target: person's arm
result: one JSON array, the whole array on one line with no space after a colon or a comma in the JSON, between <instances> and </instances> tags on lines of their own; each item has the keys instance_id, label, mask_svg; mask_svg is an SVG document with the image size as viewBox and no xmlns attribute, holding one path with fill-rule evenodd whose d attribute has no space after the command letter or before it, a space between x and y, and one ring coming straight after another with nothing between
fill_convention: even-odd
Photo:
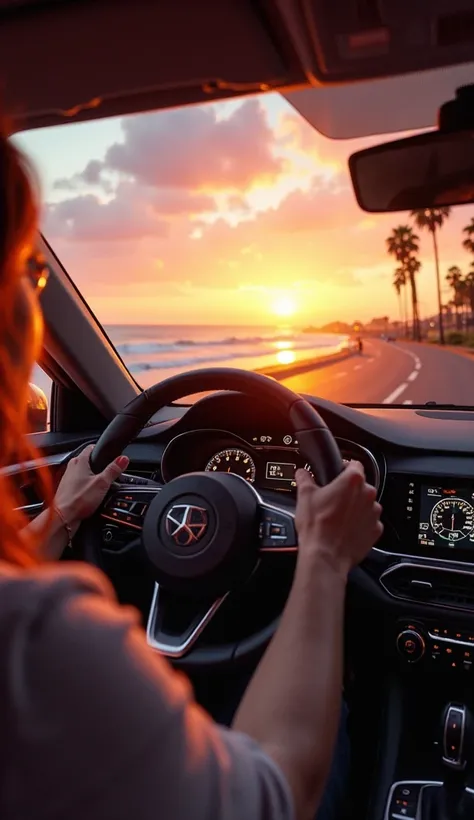
<instances>
[{"instance_id":1,"label":"person's arm","mask_svg":"<svg viewBox=\"0 0 474 820\"><path fill-rule=\"evenodd\" d=\"M70 461L56 491L51 511L45 510L24 528L25 536L42 536L34 539L38 544L38 558L42 561L52 561L59 560L70 540L74 536L83 520L93 514L99 506L112 484L128 466L129 460L126 456L121 456L106 467L104 471L96 475L91 472L89 460L94 445L90 445Z\"/></svg>"},{"instance_id":2,"label":"person's arm","mask_svg":"<svg viewBox=\"0 0 474 820\"><path fill-rule=\"evenodd\" d=\"M40 561L52 561L59 560L69 542L70 536L62 520L54 509L50 512L49 510L45 509L25 527L24 531L27 537L30 535L34 537L37 544L37 556ZM71 534L74 535L79 527L79 522L71 523ZM40 536L39 540L36 536Z\"/></svg>"},{"instance_id":3,"label":"person's arm","mask_svg":"<svg viewBox=\"0 0 474 820\"><path fill-rule=\"evenodd\" d=\"M286 775L293 794L297 817L301 820L313 820L329 772L338 725L342 694L343 621L347 575L352 565L359 562L381 534L380 507L375 501L375 490L365 485L361 465L351 465L337 480L323 489L316 488L306 470L298 474L298 510L299 552L294 582L278 629L245 694L234 722L234 728L255 738Z\"/></svg>"}]
</instances>

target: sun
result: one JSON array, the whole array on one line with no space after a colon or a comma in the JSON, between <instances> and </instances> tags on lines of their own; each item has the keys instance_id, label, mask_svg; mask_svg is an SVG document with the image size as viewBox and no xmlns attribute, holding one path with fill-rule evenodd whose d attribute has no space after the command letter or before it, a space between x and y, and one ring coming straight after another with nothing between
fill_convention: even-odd
<instances>
[{"instance_id":1,"label":"sun","mask_svg":"<svg viewBox=\"0 0 474 820\"><path fill-rule=\"evenodd\" d=\"M279 317L285 317L287 318L293 316L297 310L297 306L294 298L289 294L279 294L274 300L271 306L273 314Z\"/></svg>"}]
</instances>

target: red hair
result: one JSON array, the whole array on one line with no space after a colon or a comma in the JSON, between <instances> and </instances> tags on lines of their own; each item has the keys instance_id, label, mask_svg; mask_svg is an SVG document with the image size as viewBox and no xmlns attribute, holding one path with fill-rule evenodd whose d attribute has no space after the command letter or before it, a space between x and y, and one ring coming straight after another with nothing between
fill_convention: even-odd
<instances>
[{"instance_id":1,"label":"red hair","mask_svg":"<svg viewBox=\"0 0 474 820\"><path fill-rule=\"evenodd\" d=\"M31 369L38 353L38 323L42 320L33 293L29 291L25 276L27 258L33 244L38 225L39 199L35 176L26 159L7 137L6 129L0 131L0 508L1 529L0 553L3 558L25 565L35 562L35 551L30 539L22 530L27 522L19 507L24 503L17 483L1 470L15 462L21 464L39 457L26 438L27 424L28 382ZM39 473L42 498L48 502L51 496L50 476L42 469Z\"/></svg>"}]
</instances>

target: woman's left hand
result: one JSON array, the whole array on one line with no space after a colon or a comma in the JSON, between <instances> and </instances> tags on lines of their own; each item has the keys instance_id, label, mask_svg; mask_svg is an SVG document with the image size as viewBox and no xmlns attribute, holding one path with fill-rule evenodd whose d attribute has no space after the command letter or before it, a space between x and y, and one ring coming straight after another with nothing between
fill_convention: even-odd
<instances>
[{"instance_id":1,"label":"woman's left hand","mask_svg":"<svg viewBox=\"0 0 474 820\"><path fill-rule=\"evenodd\" d=\"M129 459L125 456L120 456L107 466L104 471L96 475L91 470L89 460L94 446L90 445L68 463L66 470L58 486L54 500L54 506L60 513L71 529L75 529L82 521L93 514L104 499L111 485L121 474L129 464Z\"/></svg>"}]
</instances>

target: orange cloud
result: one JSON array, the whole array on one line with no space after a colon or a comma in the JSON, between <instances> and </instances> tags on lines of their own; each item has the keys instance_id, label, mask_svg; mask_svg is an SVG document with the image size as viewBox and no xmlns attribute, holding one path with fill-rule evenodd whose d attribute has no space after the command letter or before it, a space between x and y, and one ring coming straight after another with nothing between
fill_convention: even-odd
<instances>
[{"instance_id":1,"label":"orange cloud","mask_svg":"<svg viewBox=\"0 0 474 820\"><path fill-rule=\"evenodd\" d=\"M273 134L267 122L264 109L256 98L248 99L227 118L218 118L218 107L214 105L198 107L190 107L123 119L124 142L109 146L100 171L95 163L83 172L84 181L91 181L91 175L96 177L112 171L127 175L148 186L199 189L244 189L264 180L273 180L282 172L283 164L272 152Z\"/></svg>"},{"instance_id":2,"label":"orange cloud","mask_svg":"<svg viewBox=\"0 0 474 820\"><path fill-rule=\"evenodd\" d=\"M271 320L270 306L276 292L289 293L298 305L298 322L316 323L336 319L369 318L375 312L397 314L396 298L391 283L394 263L386 256L385 239L395 224L408 218L404 213L368 217L356 205L347 169L348 154L378 140L332 141L316 133L303 119L289 111L271 121L264 103L252 98L230 112L214 105L136 116L123 121L124 142L109 146L102 160L92 157L81 173L55 184L67 198L46 207L44 230L99 317L108 322L256 323ZM461 263L460 231L470 215L458 216L459 208L439 240L443 264ZM426 311L435 305L430 246L426 237L422 242L423 272L419 275Z\"/></svg>"}]
</instances>

